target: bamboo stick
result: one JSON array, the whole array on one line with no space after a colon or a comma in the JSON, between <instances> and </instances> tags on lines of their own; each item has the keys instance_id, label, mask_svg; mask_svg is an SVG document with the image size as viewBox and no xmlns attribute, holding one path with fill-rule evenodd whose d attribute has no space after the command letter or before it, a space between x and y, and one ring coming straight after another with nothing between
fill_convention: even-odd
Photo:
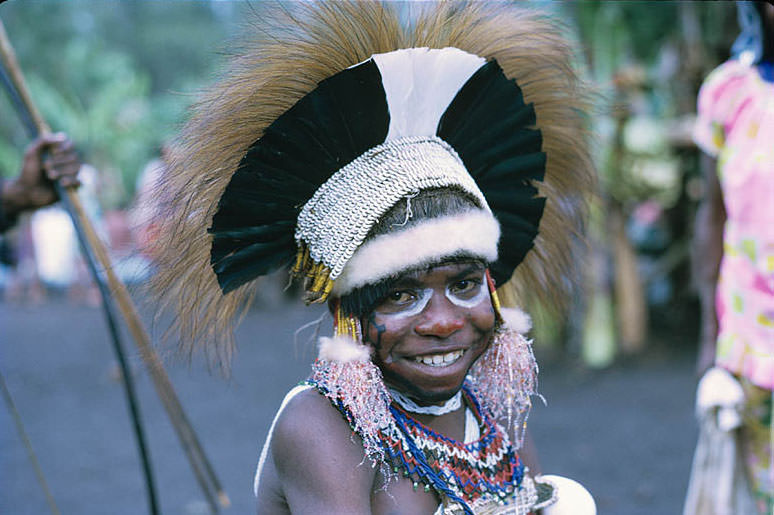
<instances>
[{"instance_id":1,"label":"bamboo stick","mask_svg":"<svg viewBox=\"0 0 774 515\"><path fill-rule=\"evenodd\" d=\"M148 370L158 394L174 428L195 475L212 508L217 510L212 491L214 491L219 505L225 508L230 507L230 499L222 487L182 407L160 359L153 347L126 287L115 274L106 249L99 238L91 222L86 215L75 188L60 188L66 196L72 208L71 216L77 218L83 230L87 242L103 269L110 289L115 298L129 330L138 348L140 355ZM41 135L52 132L33 102L4 27L0 19L0 57L18 93Z\"/></svg>"}]
</instances>

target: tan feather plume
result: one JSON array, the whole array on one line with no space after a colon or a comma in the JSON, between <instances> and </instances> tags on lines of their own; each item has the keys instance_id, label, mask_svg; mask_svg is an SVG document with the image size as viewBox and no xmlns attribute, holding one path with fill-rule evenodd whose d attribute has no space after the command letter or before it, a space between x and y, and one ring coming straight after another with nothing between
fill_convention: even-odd
<instances>
[{"instance_id":1,"label":"tan feather plume","mask_svg":"<svg viewBox=\"0 0 774 515\"><path fill-rule=\"evenodd\" d=\"M523 91L526 102L533 102L548 158L545 183L536 185L548 199L535 246L509 282L500 288L503 304L513 305L528 292L536 292L545 305L565 298L566 271L572 269L571 243L585 216L586 198L593 184L593 169L587 148L586 95L572 68L573 50L562 36L563 29L543 15L519 10L505 4L461 3L421 4L412 24L403 24L393 5L373 2L324 2L312 4L298 2L287 8L276 7L254 22L244 43L236 50L223 77L193 108L189 120L169 151L168 170L158 197L166 200L160 235L156 243L159 268L154 287L162 302L159 311L170 310L175 316L172 328L187 355L200 346L211 360L227 369L233 352L233 327L250 303L256 280L223 296L210 263L211 236L207 232L221 196L247 149L277 117L314 89L318 82L377 53L415 46L442 48L450 45L487 58L496 58L508 77L515 78Z\"/></svg>"},{"instance_id":2,"label":"tan feather plume","mask_svg":"<svg viewBox=\"0 0 774 515\"><path fill-rule=\"evenodd\" d=\"M416 25L411 45L439 48L451 46L488 58L496 59L507 77L515 79L523 92L525 102L534 104L537 126L543 135L543 150L547 155L545 180L534 184L547 201L534 247L515 271L510 281L497 289L504 306L523 307L537 303L547 312L558 312L569 306L576 284L583 245L583 230L589 202L596 186L596 175L589 149L592 94L576 73L574 64L575 54L570 42L564 35L570 33L567 27L543 13L510 7L500 3L466 2L438 4L421 16Z\"/></svg>"}]
</instances>

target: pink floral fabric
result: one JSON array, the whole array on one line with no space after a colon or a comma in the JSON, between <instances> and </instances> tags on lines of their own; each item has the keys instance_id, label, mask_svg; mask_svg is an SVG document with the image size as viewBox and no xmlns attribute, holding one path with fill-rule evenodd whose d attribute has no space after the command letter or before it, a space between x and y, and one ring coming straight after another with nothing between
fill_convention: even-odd
<instances>
[{"instance_id":1,"label":"pink floral fabric","mask_svg":"<svg viewBox=\"0 0 774 515\"><path fill-rule=\"evenodd\" d=\"M694 132L694 140L707 153L717 158L719 175L727 216L724 232L724 250L716 296L719 330L716 363L762 388L774 391L774 83L765 81L754 68L734 60L720 66L708 76L699 93L697 122Z\"/></svg>"}]
</instances>

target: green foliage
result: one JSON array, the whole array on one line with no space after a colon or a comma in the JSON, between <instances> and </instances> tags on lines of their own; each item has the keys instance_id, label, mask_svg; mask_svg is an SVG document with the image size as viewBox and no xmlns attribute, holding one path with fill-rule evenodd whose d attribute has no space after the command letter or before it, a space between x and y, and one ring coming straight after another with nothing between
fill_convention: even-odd
<instances>
[{"instance_id":1,"label":"green foliage","mask_svg":"<svg viewBox=\"0 0 774 515\"><path fill-rule=\"evenodd\" d=\"M10 2L0 7L0 14L14 46L35 103L54 131L66 131L76 144L84 160L99 169L104 184L112 185L102 192L105 207L119 207L130 202L138 175L147 162L158 155L159 148L176 132L195 93L212 79L212 72L220 58L218 52L239 15L237 4L184 1L167 2L147 1L118 2L89 0L61 1L40 1ZM0 174L13 175L18 170L23 149L29 140L5 95L0 93Z\"/></svg>"},{"instance_id":2,"label":"green foliage","mask_svg":"<svg viewBox=\"0 0 774 515\"><path fill-rule=\"evenodd\" d=\"M127 185L131 184L138 170L150 157L159 134L150 106L148 95L150 81L147 75L137 70L126 55L108 51L101 51L78 40L74 40L61 49L62 58L71 73L66 74L63 81L55 84L48 81L36 74L29 74L28 79L31 92L43 114L54 130L66 130L77 144L85 159L104 173L120 173ZM82 70L82 74L73 71Z\"/></svg>"},{"instance_id":3,"label":"green foliage","mask_svg":"<svg viewBox=\"0 0 774 515\"><path fill-rule=\"evenodd\" d=\"M601 182L605 194L627 207L647 199L657 199L662 206L671 207L680 199L681 165L674 154L675 141L686 136L677 134L682 118L695 112L695 103L699 85L704 76L725 58L737 31L734 5L710 2L638 1L622 2L591 0L564 4L565 9L576 21L592 79L601 95L601 115L594 120L601 144L597 153ZM725 48L725 55L717 54L720 48Z\"/></svg>"}]
</instances>

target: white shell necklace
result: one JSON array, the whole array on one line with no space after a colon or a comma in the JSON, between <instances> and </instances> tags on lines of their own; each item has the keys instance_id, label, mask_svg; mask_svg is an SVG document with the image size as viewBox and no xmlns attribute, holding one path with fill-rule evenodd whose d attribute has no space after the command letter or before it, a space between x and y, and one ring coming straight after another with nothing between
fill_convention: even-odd
<instances>
[{"instance_id":1,"label":"white shell necklace","mask_svg":"<svg viewBox=\"0 0 774 515\"><path fill-rule=\"evenodd\" d=\"M420 414L427 414L437 416L443 415L455 411L461 407L461 390L441 405L420 406L411 399L394 389L390 388L389 391L394 401L408 412Z\"/></svg>"}]
</instances>

